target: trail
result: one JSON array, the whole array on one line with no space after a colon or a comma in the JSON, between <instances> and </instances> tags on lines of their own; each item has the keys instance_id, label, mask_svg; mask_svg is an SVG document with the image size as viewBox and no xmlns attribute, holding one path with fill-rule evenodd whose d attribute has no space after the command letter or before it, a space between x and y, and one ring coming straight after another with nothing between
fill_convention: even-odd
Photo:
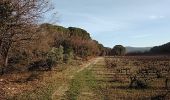
<instances>
[{"instance_id":1,"label":"trail","mask_svg":"<svg viewBox=\"0 0 170 100\"><path fill-rule=\"evenodd\" d=\"M62 98L65 93L69 88L69 85L67 81L66 83L64 83L59 87L58 88L52 95L52 100L63 100L63 98ZM83 65L82 68L81 68L78 70L72 75L68 76L68 80L69 80L73 79L75 74L80 72L86 69L87 68L91 69L89 68L91 68L93 64L95 64L103 58L101 57L97 57L99 58L95 58L91 60L91 61L86 64Z\"/></svg>"}]
</instances>

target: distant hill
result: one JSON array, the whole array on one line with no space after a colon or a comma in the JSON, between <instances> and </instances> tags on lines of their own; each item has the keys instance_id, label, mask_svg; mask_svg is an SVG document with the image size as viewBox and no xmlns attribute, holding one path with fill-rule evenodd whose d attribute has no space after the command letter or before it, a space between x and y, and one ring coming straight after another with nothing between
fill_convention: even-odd
<instances>
[{"instance_id":1,"label":"distant hill","mask_svg":"<svg viewBox=\"0 0 170 100\"><path fill-rule=\"evenodd\" d=\"M170 42L167 43L159 46L156 46L152 48L151 48L150 52L156 54L170 54Z\"/></svg>"},{"instance_id":2,"label":"distant hill","mask_svg":"<svg viewBox=\"0 0 170 100\"><path fill-rule=\"evenodd\" d=\"M139 52L151 51L149 50L153 47L132 47L128 46L127 48L126 46L126 53Z\"/></svg>"}]
</instances>

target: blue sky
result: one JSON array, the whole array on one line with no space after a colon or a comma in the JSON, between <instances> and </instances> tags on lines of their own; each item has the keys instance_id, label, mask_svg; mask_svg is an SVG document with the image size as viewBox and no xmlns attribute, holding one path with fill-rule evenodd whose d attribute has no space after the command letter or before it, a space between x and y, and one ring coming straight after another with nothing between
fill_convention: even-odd
<instances>
[{"instance_id":1,"label":"blue sky","mask_svg":"<svg viewBox=\"0 0 170 100\"><path fill-rule=\"evenodd\" d=\"M95 39L101 43L105 45L103 46L113 47L114 45L121 44L125 46L129 46L144 47L153 46L163 44L170 41L170 0L52 0L53 4L55 7L55 9L58 13L59 17L59 21L57 24L67 27L71 26L76 27L82 28L88 31L91 35L93 39Z\"/></svg>"}]
</instances>

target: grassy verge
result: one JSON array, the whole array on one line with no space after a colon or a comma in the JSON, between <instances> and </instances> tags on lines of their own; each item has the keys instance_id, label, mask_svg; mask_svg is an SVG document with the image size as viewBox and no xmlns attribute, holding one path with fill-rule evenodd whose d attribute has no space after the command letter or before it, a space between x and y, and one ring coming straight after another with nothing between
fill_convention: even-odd
<instances>
[{"instance_id":1,"label":"grassy verge","mask_svg":"<svg viewBox=\"0 0 170 100\"><path fill-rule=\"evenodd\" d=\"M33 91L27 92L12 98L10 99L13 100L51 100L51 96L55 89L56 89L57 85L58 84L50 84L44 87L45 88L40 88Z\"/></svg>"},{"instance_id":2,"label":"grassy verge","mask_svg":"<svg viewBox=\"0 0 170 100\"><path fill-rule=\"evenodd\" d=\"M78 99L80 96L82 92L83 91L87 90L92 91L96 89L97 87L97 82L91 70L87 69L86 69L81 72L77 73L70 83L70 86L68 91L66 92L65 99L74 100L78 100Z\"/></svg>"},{"instance_id":3,"label":"grassy verge","mask_svg":"<svg viewBox=\"0 0 170 100\"><path fill-rule=\"evenodd\" d=\"M52 73L53 76L51 77L50 78L51 74L47 80L47 77L43 79L44 80L40 83L35 84L35 86L34 88L36 88L32 91L27 91L18 95L17 95L14 97L10 97L9 100L49 100L53 99L51 97L52 94L55 90L56 89L63 83L63 81L59 79L59 78L58 74ZM40 87L36 87L38 84L39 86ZM46 73L45 73L46 75L48 74Z\"/></svg>"},{"instance_id":4,"label":"grassy verge","mask_svg":"<svg viewBox=\"0 0 170 100\"><path fill-rule=\"evenodd\" d=\"M31 81L27 83L22 83L25 85L32 85L32 89L29 89L32 91L24 91L24 92L14 96L10 96L9 95L8 100L52 100L52 95L58 88L59 87L63 84L65 83L68 84L70 80L69 77L70 75L74 75L76 71L77 70L81 68L81 66L77 63L75 63L71 65L62 65L62 71L60 67L60 70L57 69L56 71L55 69L51 71L45 72L42 73L44 74L40 76L41 78L42 79L32 82L34 81Z\"/></svg>"}]
</instances>

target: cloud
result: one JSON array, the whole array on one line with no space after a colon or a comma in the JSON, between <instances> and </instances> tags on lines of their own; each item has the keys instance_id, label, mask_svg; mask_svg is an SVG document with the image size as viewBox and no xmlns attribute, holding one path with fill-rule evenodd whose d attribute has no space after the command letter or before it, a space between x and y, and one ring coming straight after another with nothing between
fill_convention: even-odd
<instances>
[{"instance_id":1,"label":"cloud","mask_svg":"<svg viewBox=\"0 0 170 100\"><path fill-rule=\"evenodd\" d=\"M170 10L166 10L169 8L170 0L71 0L71 3L67 0L51 0L54 2L56 9L61 15L60 21L59 25L62 25L66 27L72 26L74 27L78 27L82 28L86 30L91 34L93 38L108 46L112 46L116 44L133 45L140 46L157 45L157 43L152 41L158 41L158 40L162 41L169 40L170 33L169 26L170 28L169 18L170 14Z\"/></svg>"},{"instance_id":2,"label":"cloud","mask_svg":"<svg viewBox=\"0 0 170 100\"><path fill-rule=\"evenodd\" d=\"M95 14L91 14L78 12L73 12L75 13L67 12L67 11L63 13L63 15L62 20L60 24L66 27L72 26L77 27L83 28L92 33L92 34L95 33L110 32L117 31L121 29L121 28L125 26L125 23L116 22L116 21L113 22L106 18L103 18L103 16L96 16ZM65 16L70 16L68 17Z\"/></svg>"},{"instance_id":3,"label":"cloud","mask_svg":"<svg viewBox=\"0 0 170 100\"><path fill-rule=\"evenodd\" d=\"M152 15L148 17L153 20L160 19L162 19L166 17L164 16L161 15L161 16Z\"/></svg>"}]
</instances>

